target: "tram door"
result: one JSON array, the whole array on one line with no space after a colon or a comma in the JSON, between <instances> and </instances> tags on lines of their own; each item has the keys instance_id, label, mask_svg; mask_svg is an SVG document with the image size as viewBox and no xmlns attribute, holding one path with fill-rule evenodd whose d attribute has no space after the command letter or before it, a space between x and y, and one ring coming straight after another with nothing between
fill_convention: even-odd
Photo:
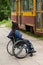
<instances>
[{"instance_id":1,"label":"tram door","mask_svg":"<svg viewBox=\"0 0 43 65\"><path fill-rule=\"evenodd\" d=\"M19 25L22 25L22 11L21 13L22 9L21 6L22 8L21 4L21 0L17 0L17 6L16 11L17 17L17 21Z\"/></svg>"},{"instance_id":2,"label":"tram door","mask_svg":"<svg viewBox=\"0 0 43 65\"><path fill-rule=\"evenodd\" d=\"M36 30L39 32L43 32L43 0L36 0L36 11L37 15L36 19L37 17L36 26Z\"/></svg>"}]
</instances>

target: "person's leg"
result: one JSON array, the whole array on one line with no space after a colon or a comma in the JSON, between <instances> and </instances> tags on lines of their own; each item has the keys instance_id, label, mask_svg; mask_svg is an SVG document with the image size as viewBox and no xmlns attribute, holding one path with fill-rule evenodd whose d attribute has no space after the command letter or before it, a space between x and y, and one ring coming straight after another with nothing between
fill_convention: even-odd
<instances>
[{"instance_id":1,"label":"person's leg","mask_svg":"<svg viewBox=\"0 0 43 65\"><path fill-rule=\"evenodd\" d=\"M30 52L35 53L37 51L35 51L33 46L31 42L29 40L25 39L25 42L28 43L28 48Z\"/></svg>"},{"instance_id":2,"label":"person's leg","mask_svg":"<svg viewBox=\"0 0 43 65\"><path fill-rule=\"evenodd\" d=\"M25 42L28 43L28 48L31 48L31 44L29 40L25 39Z\"/></svg>"},{"instance_id":3,"label":"person's leg","mask_svg":"<svg viewBox=\"0 0 43 65\"><path fill-rule=\"evenodd\" d=\"M12 38L12 30L11 30L8 35L7 37L10 38Z\"/></svg>"},{"instance_id":4,"label":"person's leg","mask_svg":"<svg viewBox=\"0 0 43 65\"><path fill-rule=\"evenodd\" d=\"M34 48L32 44L29 40L25 39L25 42L28 43L28 48L31 53L32 50L32 48L34 52Z\"/></svg>"},{"instance_id":5,"label":"person's leg","mask_svg":"<svg viewBox=\"0 0 43 65\"><path fill-rule=\"evenodd\" d=\"M21 40L20 38L16 37L15 39L16 41Z\"/></svg>"}]
</instances>

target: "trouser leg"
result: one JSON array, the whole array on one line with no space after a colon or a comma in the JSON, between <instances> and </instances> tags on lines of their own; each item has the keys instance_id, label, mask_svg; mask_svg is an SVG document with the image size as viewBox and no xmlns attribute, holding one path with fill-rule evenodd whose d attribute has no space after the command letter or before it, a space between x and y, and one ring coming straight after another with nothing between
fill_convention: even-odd
<instances>
[{"instance_id":1,"label":"trouser leg","mask_svg":"<svg viewBox=\"0 0 43 65\"><path fill-rule=\"evenodd\" d=\"M31 42L29 40L25 40L26 43L28 43L28 46L29 52L35 53L37 51L35 51L33 46Z\"/></svg>"},{"instance_id":2,"label":"trouser leg","mask_svg":"<svg viewBox=\"0 0 43 65\"><path fill-rule=\"evenodd\" d=\"M32 50L32 45L31 47L32 43L30 41L25 39L25 42L28 43L28 49L31 50Z\"/></svg>"}]
</instances>

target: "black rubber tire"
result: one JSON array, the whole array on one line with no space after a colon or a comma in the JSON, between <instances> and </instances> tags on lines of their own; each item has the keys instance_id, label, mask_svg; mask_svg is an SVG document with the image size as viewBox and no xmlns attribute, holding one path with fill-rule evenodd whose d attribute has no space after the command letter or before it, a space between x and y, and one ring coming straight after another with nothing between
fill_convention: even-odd
<instances>
[{"instance_id":1,"label":"black rubber tire","mask_svg":"<svg viewBox=\"0 0 43 65\"><path fill-rule=\"evenodd\" d=\"M26 55L22 57L19 57L19 56L15 54L15 50L14 47L19 46L22 46L23 48L24 43L27 47L28 46L25 42L24 40L20 40L18 41L17 41L13 47L13 52L15 57L19 59L25 58L27 56L28 52L28 47L25 49L26 53ZM18 48L19 48L20 47L18 47ZM21 52L20 51L20 53L21 53Z\"/></svg>"},{"instance_id":2,"label":"black rubber tire","mask_svg":"<svg viewBox=\"0 0 43 65\"><path fill-rule=\"evenodd\" d=\"M15 44L13 44L12 40L10 40L7 45L7 52L12 56L14 56L13 51L12 52L13 46ZM9 51L9 47L10 43L12 46L11 52ZM11 43L11 42L12 42L12 43Z\"/></svg>"}]
</instances>

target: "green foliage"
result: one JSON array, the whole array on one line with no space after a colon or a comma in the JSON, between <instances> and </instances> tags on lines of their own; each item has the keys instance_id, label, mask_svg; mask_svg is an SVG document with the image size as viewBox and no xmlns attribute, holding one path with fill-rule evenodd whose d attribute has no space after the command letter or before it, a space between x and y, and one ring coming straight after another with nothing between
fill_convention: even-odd
<instances>
[{"instance_id":1,"label":"green foliage","mask_svg":"<svg viewBox=\"0 0 43 65\"><path fill-rule=\"evenodd\" d=\"M5 24L7 20L2 20L1 22L0 20L0 25Z\"/></svg>"},{"instance_id":2,"label":"green foliage","mask_svg":"<svg viewBox=\"0 0 43 65\"><path fill-rule=\"evenodd\" d=\"M12 26L12 21L10 20L8 20L5 24L6 27L11 28Z\"/></svg>"},{"instance_id":3,"label":"green foliage","mask_svg":"<svg viewBox=\"0 0 43 65\"><path fill-rule=\"evenodd\" d=\"M2 25L6 25L4 26L10 28L12 27L12 21L10 20L4 20L0 21L0 26Z\"/></svg>"},{"instance_id":4,"label":"green foliage","mask_svg":"<svg viewBox=\"0 0 43 65\"><path fill-rule=\"evenodd\" d=\"M8 19L9 16L10 18L10 10L11 12L10 7L10 0L0 0L0 19L5 19L3 18Z\"/></svg>"}]
</instances>

